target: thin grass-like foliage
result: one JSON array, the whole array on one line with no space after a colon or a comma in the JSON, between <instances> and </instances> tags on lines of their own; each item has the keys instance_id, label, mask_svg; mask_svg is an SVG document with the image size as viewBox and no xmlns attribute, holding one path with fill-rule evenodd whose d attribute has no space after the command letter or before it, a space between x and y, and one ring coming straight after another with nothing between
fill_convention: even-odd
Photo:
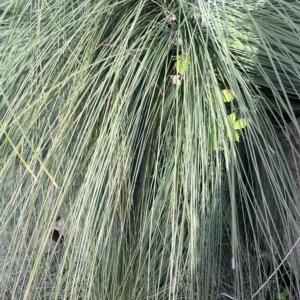
<instances>
[{"instance_id":1,"label":"thin grass-like foliage","mask_svg":"<svg viewBox=\"0 0 300 300\"><path fill-rule=\"evenodd\" d=\"M289 170L280 139L286 138L286 145L291 144L286 125L288 119L296 124L295 112L299 111L300 71L300 1L268 1L140 0L54 0L44 1L10 0L0 4L0 272L0 299L216 299L220 298L249 299L258 291L256 297L274 299L283 293L278 272L269 277L282 260L282 231L287 233L289 250L297 240L299 215L299 196L296 177ZM234 131L228 117L233 112L238 120L245 120L247 127ZM234 101L224 102L223 90L234 93Z\"/></svg>"}]
</instances>

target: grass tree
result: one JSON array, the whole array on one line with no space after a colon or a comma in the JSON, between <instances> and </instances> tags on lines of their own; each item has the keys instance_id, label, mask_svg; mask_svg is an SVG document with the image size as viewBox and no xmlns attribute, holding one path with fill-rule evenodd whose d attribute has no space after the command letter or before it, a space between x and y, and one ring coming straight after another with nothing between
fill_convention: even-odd
<instances>
[{"instance_id":1,"label":"grass tree","mask_svg":"<svg viewBox=\"0 0 300 300\"><path fill-rule=\"evenodd\" d=\"M297 159L286 125L288 120L297 125L295 114L299 109L299 68L300 1L274 0L256 1L234 0L229 1L179 0L52 0L44 1L8 0L0 3L0 216L0 299L226 299L282 299L295 296L296 287L291 283L286 289L277 268L297 240L299 199L296 181L289 168L281 142L291 146L293 157ZM288 256L294 267L292 275L297 279L297 257Z\"/></svg>"}]
</instances>

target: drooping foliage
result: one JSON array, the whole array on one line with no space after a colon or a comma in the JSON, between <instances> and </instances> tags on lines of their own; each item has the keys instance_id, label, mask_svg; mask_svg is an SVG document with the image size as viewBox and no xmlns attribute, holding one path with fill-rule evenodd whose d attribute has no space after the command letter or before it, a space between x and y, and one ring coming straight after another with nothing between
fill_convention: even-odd
<instances>
[{"instance_id":1,"label":"drooping foliage","mask_svg":"<svg viewBox=\"0 0 300 300\"><path fill-rule=\"evenodd\" d=\"M270 275L283 260L283 250L291 249L296 240L299 199L297 187L287 164L280 140L289 136L286 127L287 120L296 122L299 94L299 1L226 1L78 0L39 1L9 0L0 5L0 135L0 212L1 216L0 243L1 296L5 299L216 299L221 295L238 299L250 298L256 294L263 299L280 297L285 293L279 270L270 280ZM282 242L282 231L289 235L286 249ZM290 294L297 289L291 285Z\"/></svg>"}]
</instances>

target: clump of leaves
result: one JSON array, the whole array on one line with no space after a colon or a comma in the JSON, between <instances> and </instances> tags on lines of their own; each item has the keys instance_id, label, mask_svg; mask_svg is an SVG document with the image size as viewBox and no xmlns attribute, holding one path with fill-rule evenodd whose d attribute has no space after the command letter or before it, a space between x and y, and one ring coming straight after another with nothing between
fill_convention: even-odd
<instances>
[{"instance_id":1,"label":"clump of leaves","mask_svg":"<svg viewBox=\"0 0 300 300\"><path fill-rule=\"evenodd\" d=\"M171 77L172 84L180 86L185 77L185 75L188 69L190 62L190 60L187 55L183 55L178 57L174 65L177 74L169 76Z\"/></svg>"},{"instance_id":2,"label":"clump of leaves","mask_svg":"<svg viewBox=\"0 0 300 300\"><path fill-rule=\"evenodd\" d=\"M187 71L190 63L190 60L187 55L183 55L179 57L178 58L175 63L175 68L177 72L178 73L182 75Z\"/></svg>"},{"instance_id":3,"label":"clump of leaves","mask_svg":"<svg viewBox=\"0 0 300 300\"><path fill-rule=\"evenodd\" d=\"M275 218L249 226L249 203L253 203L253 212L268 211L268 203L255 207L253 182L244 182L242 178L260 178L260 169L265 169L273 191L272 196L282 216L286 216L286 198L282 196L287 176L273 177L281 163L264 152L268 144L277 146L277 135L262 106L265 100L253 101L255 94L248 83L259 82L271 87L276 95L276 88L289 87L288 91L299 91L299 64L295 63L299 41L298 22L300 9L294 4L282 1L281 6L274 7L266 0L264 8L253 2L250 8L246 1L226 1L225 5L211 5L209 1L116 0L112 1L66 0L35 1L29 8L27 0L9 0L0 6L0 69L1 79L0 112L2 133L0 147L0 173L1 251L12 254L11 260L16 266L7 271L13 280L1 286L0 298L21 299L194 299L217 299L221 289L229 287L235 299L245 299L262 280L263 269L258 270L257 282L248 276L250 291L245 288L241 235L240 224L248 227L253 235L260 230L269 247L270 256L275 257L270 225ZM58 214L64 215L63 245L54 274L52 268L53 250L45 256L45 250ZM237 136L250 119L245 145L247 161L255 167L262 160L261 166L246 174L241 161L235 155ZM236 275L231 272L225 285L222 276L223 270L228 269L228 251L223 246L224 236L236 257ZM225 103L231 103L234 92L246 95L239 100L239 109L227 112ZM224 148L224 152L213 151L208 142ZM268 199L264 186L260 184L261 199ZM220 81L232 90L221 92ZM237 213L237 207L244 205L244 213ZM278 97L277 101L284 107L284 101ZM250 69L256 80L246 73ZM43 286L50 290L39 291ZM176 51L176 61L171 59Z\"/></svg>"},{"instance_id":4,"label":"clump of leaves","mask_svg":"<svg viewBox=\"0 0 300 300\"><path fill-rule=\"evenodd\" d=\"M247 126L247 122L245 118L237 119L237 115L235 111L230 114L226 116L228 117L221 120L218 120L216 124L211 125L211 132L210 136L213 150L223 150L223 146L225 142L233 141L240 142L240 138L239 131ZM237 98L234 90L225 89L221 91L222 96L222 100L226 103L230 102ZM217 110L217 105L216 108Z\"/></svg>"}]
</instances>

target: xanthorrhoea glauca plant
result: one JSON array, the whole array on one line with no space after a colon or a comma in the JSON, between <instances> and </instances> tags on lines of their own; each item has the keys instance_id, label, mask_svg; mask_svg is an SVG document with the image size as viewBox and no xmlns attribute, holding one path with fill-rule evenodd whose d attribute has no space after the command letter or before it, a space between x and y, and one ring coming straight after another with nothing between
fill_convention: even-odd
<instances>
[{"instance_id":1,"label":"xanthorrhoea glauca plant","mask_svg":"<svg viewBox=\"0 0 300 300\"><path fill-rule=\"evenodd\" d=\"M0 246L0 294L5 299L216 299L221 295L237 299L258 297L274 299L285 290L276 267L282 262L281 232L297 232L298 191L285 159L279 136L290 137L285 127L287 120L295 121L299 87L299 1L204 1L98 0L47 1L9 0L0 4L0 118L1 241ZM289 234L286 249L291 249L295 242L295 234ZM291 285L287 288L294 298L297 289ZM64 226L57 230L60 219Z\"/></svg>"}]
</instances>

